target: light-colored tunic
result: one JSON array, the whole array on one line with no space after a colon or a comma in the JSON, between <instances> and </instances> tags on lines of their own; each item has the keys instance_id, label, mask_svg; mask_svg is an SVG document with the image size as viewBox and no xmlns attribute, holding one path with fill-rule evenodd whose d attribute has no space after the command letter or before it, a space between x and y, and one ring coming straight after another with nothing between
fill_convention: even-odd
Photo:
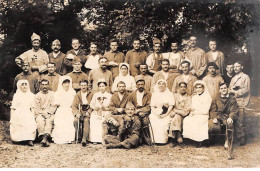
<instances>
[{"instance_id":1,"label":"light-colored tunic","mask_svg":"<svg viewBox=\"0 0 260 171\"><path fill-rule=\"evenodd\" d=\"M170 91L167 91L163 92L155 92L152 94L151 103L151 107L157 107L154 109L152 108L151 115L150 113L149 117L151 124L152 129L151 131L153 134L155 143L167 143L168 139L168 131L171 118L168 116L161 119L158 118L158 115L162 113L163 109L162 108L164 103L168 103L171 106L173 106L175 102L174 99L173 95Z\"/></svg>"},{"instance_id":2,"label":"light-colored tunic","mask_svg":"<svg viewBox=\"0 0 260 171\"><path fill-rule=\"evenodd\" d=\"M35 119L33 112L31 112L30 108L33 107L34 103L34 95L31 93L20 93L22 92L14 94L11 109L15 109L14 112L11 112L10 125L10 132L11 140L16 142L21 141L30 140L34 140L36 136L36 129L37 127Z\"/></svg>"},{"instance_id":3,"label":"light-colored tunic","mask_svg":"<svg viewBox=\"0 0 260 171\"><path fill-rule=\"evenodd\" d=\"M125 76L120 76L120 75L116 77L112 86L112 92L118 91L117 86L118 82L123 81L126 85L126 90L132 91L136 90L136 83L134 77L129 75Z\"/></svg>"},{"instance_id":4,"label":"light-colored tunic","mask_svg":"<svg viewBox=\"0 0 260 171\"><path fill-rule=\"evenodd\" d=\"M197 95L197 94L192 97L192 108L194 115L185 117L183 121L183 137L186 138L192 139L192 140L200 142L204 140L208 139L208 121L209 115L208 115L212 100L210 94L205 92L200 95Z\"/></svg>"},{"instance_id":5,"label":"light-colored tunic","mask_svg":"<svg viewBox=\"0 0 260 171\"><path fill-rule=\"evenodd\" d=\"M219 75L213 76L209 74L203 78L203 80L206 84L210 94L213 100L217 98L219 95L219 87L220 83L223 83L224 82L223 78Z\"/></svg>"},{"instance_id":6,"label":"light-colored tunic","mask_svg":"<svg viewBox=\"0 0 260 171\"><path fill-rule=\"evenodd\" d=\"M200 48L196 47L197 48L192 48L187 51L186 54L186 55L191 62L194 70L195 70L195 72L198 77L202 75L204 72L206 68L207 64L206 58L205 55L205 51Z\"/></svg>"},{"instance_id":7,"label":"light-colored tunic","mask_svg":"<svg viewBox=\"0 0 260 171\"><path fill-rule=\"evenodd\" d=\"M90 129L89 140L92 142L100 142L100 144L103 140L103 134L102 123L104 122L105 118L110 112L111 111L94 111L91 113L90 120ZM91 108L94 109L97 107L102 107L102 106L106 108L108 107L112 96L111 94L106 92L102 93L100 92L98 92L93 95L90 105Z\"/></svg>"}]
</instances>

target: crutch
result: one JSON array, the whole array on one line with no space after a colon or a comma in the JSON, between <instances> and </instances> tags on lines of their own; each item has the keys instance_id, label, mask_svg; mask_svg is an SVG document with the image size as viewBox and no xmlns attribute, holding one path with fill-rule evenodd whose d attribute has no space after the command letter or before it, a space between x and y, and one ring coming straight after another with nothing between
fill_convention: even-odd
<instances>
[{"instance_id":1,"label":"crutch","mask_svg":"<svg viewBox=\"0 0 260 171\"><path fill-rule=\"evenodd\" d=\"M156 148L155 147L155 143L153 131L152 126L150 121L149 116L145 116L147 117L149 130L151 130L151 132L150 139L152 136L151 143L149 145L150 148L152 153L158 153L158 149Z\"/></svg>"},{"instance_id":2,"label":"crutch","mask_svg":"<svg viewBox=\"0 0 260 171\"><path fill-rule=\"evenodd\" d=\"M230 160L234 159L233 151L233 147L234 131L233 126L231 123L230 125L226 124L226 138L228 142L228 159Z\"/></svg>"},{"instance_id":3,"label":"crutch","mask_svg":"<svg viewBox=\"0 0 260 171\"><path fill-rule=\"evenodd\" d=\"M79 133L79 129L80 123L79 125L80 119L78 117L78 124L77 122L78 127L77 125L76 136L76 145L78 142ZM79 103L78 107L79 109L79 114L81 110L80 107L81 107Z\"/></svg>"}]
</instances>

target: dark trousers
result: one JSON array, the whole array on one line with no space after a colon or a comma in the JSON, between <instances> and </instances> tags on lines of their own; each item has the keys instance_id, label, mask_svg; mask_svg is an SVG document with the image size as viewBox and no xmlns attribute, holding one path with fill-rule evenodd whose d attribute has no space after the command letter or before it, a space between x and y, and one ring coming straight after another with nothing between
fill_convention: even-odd
<instances>
[{"instance_id":1,"label":"dark trousers","mask_svg":"<svg viewBox=\"0 0 260 171\"><path fill-rule=\"evenodd\" d=\"M78 139L82 139L82 141L84 141L89 140L90 124L90 118L88 117L84 117L83 119L79 119L75 117L74 120L74 126L76 130L75 135L76 135L75 137L77 138L77 131L79 128L79 135ZM79 122L79 126L80 126L78 129L78 120Z\"/></svg>"}]
</instances>

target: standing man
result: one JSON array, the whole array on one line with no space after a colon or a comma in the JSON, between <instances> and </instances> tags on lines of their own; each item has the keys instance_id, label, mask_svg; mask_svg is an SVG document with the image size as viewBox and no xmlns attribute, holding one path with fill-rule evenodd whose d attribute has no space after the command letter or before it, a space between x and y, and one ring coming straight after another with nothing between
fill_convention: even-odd
<instances>
[{"instance_id":1,"label":"standing man","mask_svg":"<svg viewBox=\"0 0 260 171\"><path fill-rule=\"evenodd\" d=\"M57 39L53 41L52 44L51 49L52 47L53 52L49 53L49 61L53 63L55 63L56 67L56 73L60 74L61 75L62 75L66 73L65 69L66 70L63 61L64 63L65 54L60 51L61 47L61 44L59 40Z\"/></svg>"},{"instance_id":2,"label":"standing man","mask_svg":"<svg viewBox=\"0 0 260 171\"><path fill-rule=\"evenodd\" d=\"M38 136L41 141L42 147L48 147L49 145L49 140L51 135L53 123L54 115L56 108L54 105L54 92L50 91L49 90L49 81L44 79L42 80L41 81L41 88L42 88L40 92L36 94L35 99L35 114L38 132Z\"/></svg>"},{"instance_id":3,"label":"standing man","mask_svg":"<svg viewBox=\"0 0 260 171\"><path fill-rule=\"evenodd\" d=\"M147 64L141 64L139 68L140 69L140 73L142 74L136 76L135 78L136 80L136 77L141 76L144 78L145 82L145 90L149 92L150 92L151 86L152 77L151 76L147 74L148 70L148 68Z\"/></svg>"},{"instance_id":4,"label":"standing man","mask_svg":"<svg viewBox=\"0 0 260 171\"><path fill-rule=\"evenodd\" d=\"M125 55L124 54L124 53L118 51L118 41L115 39L111 39L109 43L110 43L110 51L105 53L106 54L102 55L108 59L108 66L110 71L112 72L113 79L114 81L115 77L119 75L119 67L118 69L119 64L124 62Z\"/></svg>"},{"instance_id":5,"label":"standing man","mask_svg":"<svg viewBox=\"0 0 260 171\"><path fill-rule=\"evenodd\" d=\"M210 39L209 44L210 51L206 53L206 55L207 63L212 62L216 63L217 67L218 65L219 71L218 69L217 74L223 75L224 73L225 63L225 59L224 54L220 51L217 50L217 45L216 40L211 40Z\"/></svg>"},{"instance_id":6,"label":"standing man","mask_svg":"<svg viewBox=\"0 0 260 171\"><path fill-rule=\"evenodd\" d=\"M236 122L235 126L237 137L240 142L241 147L242 146L246 144L245 140L243 128L244 111L247 106L248 106L250 99L250 80L249 76L244 73L243 72L243 65L241 61L238 61L234 63L234 69L235 75L232 79L230 83L229 90L230 93L234 95L236 99L238 104L239 110L237 118L237 122Z\"/></svg>"},{"instance_id":7,"label":"standing man","mask_svg":"<svg viewBox=\"0 0 260 171\"><path fill-rule=\"evenodd\" d=\"M98 86L97 84L99 79L102 78L107 82L107 87L106 91L110 93L111 92L111 88L113 83L113 80L111 71L107 70L107 65L108 61L107 58L103 57L100 57L98 63L99 61L99 68L94 69L90 71L89 76L89 80L88 78L89 84L89 85L92 89L92 92L97 92L98 90Z\"/></svg>"},{"instance_id":8,"label":"standing man","mask_svg":"<svg viewBox=\"0 0 260 171\"><path fill-rule=\"evenodd\" d=\"M92 111L91 112L90 104L93 94L88 91L88 81L86 80L81 80L79 84L80 84L80 86L81 90L75 95L72 106L72 112L74 116L74 126L76 130L75 136L76 134L77 136L77 131L79 131L79 136L78 138L82 140L81 143L84 148L87 144L89 139L90 125L90 115ZM81 128L83 128L83 132L82 130ZM78 127L79 124L79 129Z\"/></svg>"},{"instance_id":9,"label":"standing man","mask_svg":"<svg viewBox=\"0 0 260 171\"><path fill-rule=\"evenodd\" d=\"M194 84L197 80L197 79L194 75L190 74L190 65L191 65L189 61L184 61L182 62L180 67L183 73L181 75L177 76L173 83L172 90L173 93L177 93L178 91L179 84L182 82L185 82L187 85L187 90L186 90L188 95L192 95L193 93L194 88Z\"/></svg>"},{"instance_id":10,"label":"standing man","mask_svg":"<svg viewBox=\"0 0 260 171\"><path fill-rule=\"evenodd\" d=\"M221 83L219 87L220 96L214 100L213 100L210 111L209 130L209 132L212 132L215 124L222 123L220 124L226 125L229 127L228 128L233 130L234 129L233 127L234 119L236 119L238 111L238 105L236 99L233 95L229 94L228 89L228 85L225 83ZM224 147L227 148L228 148L227 136L226 134L226 139Z\"/></svg>"},{"instance_id":11,"label":"standing man","mask_svg":"<svg viewBox=\"0 0 260 171\"><path fill-rule=\"evenodd\" d=\"M91 54L87 55L85 62L86 60L84 67L85 65L86 71L86 73L89 73L91 70L99 68L99 60L101 57L101 56L97 51L97 47L98 47L97 43L93 42L91 42L90 45L90 53Z\"/></svg>"},{"instance_id":12,"label":"standing man","mask_svg":"<svg viewBox=\"0 0 260 171\"><path fill-rule=\"evenodd\" d=\"M31 92L34 94L38 93L39 89L39 77L40 77L38 73L36 72L31 72L30 68L30 64L26 59L25 61L23 60L21 64L22 69L23 71L15 77L13 87L13 94L14 94L17 88L17 86L16 85L19 80L28 80Z\"/></svg>"},{"instance_id":13,"label":"standing man","mask_svg":"<svg viewBox=\"0 0 260 171\"><path fill-rule=\"evenodd\" d=\"M112 112L113 115L121 115L125 114L125 108L128 101L128 97L129 95L127 91L126 90L126 86L124 82L123 81L119 81L117 85L118 91L116 92L112 95L109 107Z\"/></svg>"},{"instance_id":14,"label":"standing man","mask_svg":"<svg viewBox=\"0 0 260 171\"><path fill-rule=\"evenodd\" d=\"M49 89L54 92L57 90L58 86L59 78L60 78L60 74L59 74L55 72L56 68L56 64L52 62L49 62L47 65L48 73L44 75L41 76L41 80L44 79L48 80L49 82Z\"/></svg>"},{"instance_id":15,"label":"standing man","mask_svg":"<svg viewBox=\"0 0 260 171\"><path fill-rule=\"evenodd\" d=\"M181 147L183 146L182 129L184 116L185 118L189 113L191 109L191 95L190 97L187 93L187 83L183 82L179 82L181 83L178 83L178 93L174 93L175 105L174 109L173 110L170 114L171 120L169 131L169 137L173 138L170 144L171 147L175 147L177 144L177 143L181 145Z\"/></svg>"},{"instance_id":16,"label":"standing man","mask_svg":"<svg viewBox=\"0 0 260 171\"><path fill-rule=\"evenodd\" d=\"M210 62L208 65L207 69L208 73L203 79L204 83L205 82L210 94L212 98L212 100L216 99L217 96L219 96L219 87L220 83L223 83L224 81L222 77L221 78L220 74L216 74L218 73L215 71L219 69L217 65L213 62Z\"/></svg>"},{"instance_id":17,"label":"standing man","mask_svg":"<svg viewBox=\"0 0 260 171\"><path fill-rule=\"evenodd\" d=\"M109 137L105 135L104 140L107 145L106 146L107 149L118 148L123 148L130 149L138 146L139 142L139 138L141 126L141 123L138 117L138 116L133 115L135 114L135 109L134 105L129 102L128 102L126 106L126 114L124 117L123 115L124 125L123 129L118 136L113 136L113 138Z\"/></svg>"},{"instance_id":18,"label":"standing man","mask_svg":"<svg viewBox=\"0 0 260 171\"><path fill-rule=\"evenodd\" d=\"M234 76L234 67L233 63L227 63L226 70L226 72L224 72L223 78L225 82L225 84L226 82L229 87L231 80Z\"/></svg>"},{"instance_id":19,"label":"standing man","mask_svg":"<svg viewBox=\"0 0 260 171\"><path fill-rule=\"evenodd\" d=\"M141 136L144 142L145 141L149 146L151 143L151 139L148 139L152 136L151 135L149 131L149 121L148 117L151 111L150 103L151 99L151 93L144 88L145 86L145 81L143 76L141 75L135 77L137 90L133 91L129 96L129 97L128 101L132 103L136 109L136 114L139 118L141 122ZM148 134L148 138L147 136Z\"/></svg>"},{"instance_id":20,"label":"standing man","mask_svg":"<svg viewBox=\"0 0 260 171\"><path fill-rule=\"evenodd\" d=\"M70 72L72 72L73 68L72 63L75 57L76 59L76 57L80 58L82 65L82 67L85 63L86 59L86 53L83 49L79 48L81 47L80 41L79 43L79 39L74 38L72 39L72 43L71 45L73 49L69 50L66 54L66 58L65 56L64 61L65 68L64 75Z\"/></svg>"},{"instance_id":21,"label":"standing man","mask_svg":"<svg viewBox=\"0 0 260 171\"><path fill-rule=\"evenodd\" d=\"M82 80L86 80L88 79L88 75L81 70L82 65L80 59L81 58L77 58L73 60L73 71L68 74L66 74L72 78L72 86L73 88L77 93L80 89L80 81Z\"/></svg>"},{"instance_id":22,"label":"standing man","mask_svg":"<svg viewBox=\"0 0 260 171\"><path fill-rule=\"evenodd\" d=\"M157 72L157 73L154 74L152 81L152 91L153 93L153 88L155 84L156 84L159 79L163 79L167 81L167 88L168 86L169 90L172 90L172 86L175 79L179 74L180 73L170 73L169 70L169 60L167 59L163 59L162 62L162 70Z\"/></svg>"},{"instance_id":23,"label":"standing man","mask_svg":"<svg viewBox=\"0 0 260 171\"><path fill-rule=\"evenodd\" d=\"M190 44L191 48L186 52L186 55L191 62L193 67L193 70L191 72L192 74L200 79L202 79L204 71L205 71L207 64L206 58L205 55L205 51L198 47L197 46L197 37L195 36L190 36Z\"/></svg>"},{"instance_id":24,"label":"standing man","mask_svg":"<svg viewBox=\"0 0 260 171\"><path fill-rule=\"evenodd\" d=\"M147 56L147 52L143 50L140 49L141 43L140 39L136 38L133 41L132 46L133 44L133 49L127 52L126 57L124 62L129 64L130 66L130 73L133 77L139 74L139 68L140 64L145 64Z\"/></svg>"},{"instance_id":25,"label":"standing man","mask_svg":"<svg viewBox=\"0 0 260 171\"><path fill-rule=\"evenodd\" d=\"M47 65L46 65L49 61L48 55L44 50L40 49L41 40L40 36L34 33L33 33L31 37L32 47L32 49L25 52L16 58L15 61L18 66L21 67L21 65L22 61L26 60L29 61L31 67L31 71L34 72L36 72L40 74L44 73L47 69Z\"/></svg>"},{"instance_id":26,"label":"standing man","mask_svg":"<svg viewBox=\"0 0 260 171\"><path fill-rule=\"evenodd\" d=\"M161 64L163 57L161 53L161 41L159 39L155 38L153 41L153 48L154 52L149 55L146 60L146 65L147 63L149 74L150 72L152 76L153 75L158 71L161 70Z\"/></svg>"}]
</instances>

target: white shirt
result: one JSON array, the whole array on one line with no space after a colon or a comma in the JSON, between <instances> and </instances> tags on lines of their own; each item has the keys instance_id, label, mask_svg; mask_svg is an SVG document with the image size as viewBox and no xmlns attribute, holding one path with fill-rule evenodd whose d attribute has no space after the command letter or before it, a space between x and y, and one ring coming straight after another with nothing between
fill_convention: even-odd
<instances>
[{"instance_id":1,"label":"white shirt","mask_svg":"<svg viewBox=\"0 0 260 171\"><path fill-rule=\"evenodd\" d=\"M189 82L188 81L189 75L187 75L183 74L183 78L185 83Z\"/></svg>"},{"instance_id":2,"label":"white shirt","mask_svg":"<svg viewBox=\"0 0 260 171\"><path fill-rule=\"evenodd\" d=\"M81 92L82 102L84 104L88 104L87 96L87 92L83 93L84 92Z\"/></svg>"},{"instance_id":3,"label":"white shirt","mask_svg":"<svg viewBox=\"0 0 260 171\"><path fill-rule=\"evenodd\" d=\"M168 72L164 72L164 70L162 73L165 79L166 81L168 77Z\"/></svg>"},{"instance_id":4,"label":"white shirt","mask_svg":"<svg viewBox=\"0 0 260 171\"><path fill-rule=\"evenodd\" d=\"M98 63L99 58L99 54L95 55L89 55L89 56L85 64L85 68L92 69L92 70L95 69L99 68L99 61Z\"/></svg>"},{"instance_id":5,"label":"white shirt","mask_svg":"<svg viewBox=\"0 0 260 171\"><path fill-rule=\"evenodd\" d=\"M136 95L137 99L137 104L138 106L142 106L142 101L144 93L145 92L140 93L142 92L137 91Z\"/></svg>"},{"instance_id":6,"label":"white shirt","mask_svg":"<svg viewBox=\"0 0 260 171\"><path fill-rule=\"evenodd\" d=\"M216 52L212 52L212 54L214 61L217 59L218 54L217 50Z\"/></svg>"},{"instance_id":7,"label":"white shirt","mask_svg":"<svg viewBox=\"0 0 260 171\"><path fill-rule=\"evenodd\" d=\"M56 56L58 56L60 52L56 53L53 52L53 57L56 58L58 57Z\"/></svg>"},{"instance_id":8,"label":"white shirt","mask_svg":"<svg viewBox=\"0 0 260 171\"><path fill-rule=\"evenodd\" d=\"M118 92L118 95L121 102L122 100L124 95L122 95L122 94Z\"/></svg>"}]
</instances>

